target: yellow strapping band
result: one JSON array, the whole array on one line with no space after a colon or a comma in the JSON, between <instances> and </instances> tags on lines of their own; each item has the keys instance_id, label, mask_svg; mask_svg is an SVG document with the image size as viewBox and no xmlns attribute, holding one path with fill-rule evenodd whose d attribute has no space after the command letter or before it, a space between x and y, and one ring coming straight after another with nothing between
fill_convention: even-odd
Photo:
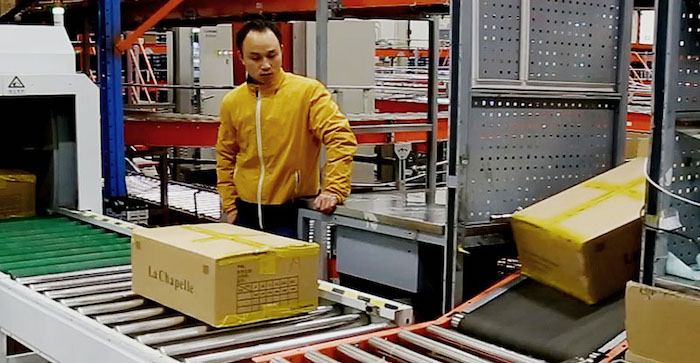
<instances>
[{"instance_id":1,"label":"yellow strapping band","mask_svg":"<svg viewBox=\"0 0 700 363\"><path fill-rule=\"evenodd\" d=\"M255 251L255 253L261 252L265 252L270 250L270 246L265 244L253 241L247 238L248 237L255 236L255 234L231 234L216 232L199 227L193 226L182 226L186 229L206 235L210 237L206 237L194 240L192 242L205 242L213 240L219 240L221 239L243 244L259 249L259 251Z\"/></svg>"},{"instance_id":2,"label":"yellow strapping band","mask_svg":"<svg viewBox=\"0 0 700 363\"><path fill-rule=\"evenodd\" d=\"M259 234L230 234L217 232L195 226L182 226L185 228L192 231L209 236L192 241L194 242L205 242L213 240L226 240L247 245L257 249L256 250L242 256L232 255L219 261L217 265L226 265L254 258L259 260L259 273L264 274L274 274L276 270L277 257L286 258L291 258L317 255L319 248L318 244L300 242L296 245L276 246L272 246L259 242L254 241L248 238L261 235Z\"/></svg>"}]
</instances>

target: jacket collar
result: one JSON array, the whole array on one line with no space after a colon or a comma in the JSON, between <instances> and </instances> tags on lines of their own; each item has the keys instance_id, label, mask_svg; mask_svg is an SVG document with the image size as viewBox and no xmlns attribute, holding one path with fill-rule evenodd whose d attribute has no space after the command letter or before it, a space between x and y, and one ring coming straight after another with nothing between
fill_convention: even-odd
<instances>
[{"instance_id":1,"label":"jacket collar","mask_svg":"<svg viewBox=\"0 0 700 363\"><path fill-rule=\"evenodd\" d=\"M259 90L263 96L268 96L276 93L281 86L283 82L286 77L286 73L284 70L280 70L279 73L274 76L268 84L259 84L256 80L249 76L246 83L248 88L252 93L256 94Z\"/></svg>"}]
</instances>

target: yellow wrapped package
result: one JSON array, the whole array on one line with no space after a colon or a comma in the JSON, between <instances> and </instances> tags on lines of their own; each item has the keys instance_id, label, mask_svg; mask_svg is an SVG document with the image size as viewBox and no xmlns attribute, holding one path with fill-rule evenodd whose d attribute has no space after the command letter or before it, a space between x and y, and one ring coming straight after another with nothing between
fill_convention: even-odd
<instances>
[{"instance_id":1,"label":"yellow wrapped package","mask_svg":"<svg viewBox=\"0 0 700 363\"><path fill-rule=\"evenodd\" d=\"M544 200L514 214L512 221L513 232L524 274L538 281L567 293L589 304L593 304L623 289L627 281L634 278L638 273L642 226L640 216L644 204L646 186L643 170L646 159L635 159L629 162Z\"/></svg>"},{"instance_id":2,"label":"yellow wrapped package","mask_svg":"<svg viewBox=\"0 0 700 363\"><path fill-rule=\"evenodd\" d=\"M222 223L210 223L135 230L132 235L132 288L134 292L216 327L225 327L290 316L315 309L318 302L317 263L319 248L317 244L309 243Z\"/></svg>"},{"instance_id":3,"label":"yellow wrapped package","mask_svg":"<svg viewBox=\"0 0 700 363\"><path fill-rule=\"evenodd\" d=\"M36 176L28 172L19 170L0 170L0 219L16 217L24 217L33 216L35 212Z\"/></svg>"}]
</instances>

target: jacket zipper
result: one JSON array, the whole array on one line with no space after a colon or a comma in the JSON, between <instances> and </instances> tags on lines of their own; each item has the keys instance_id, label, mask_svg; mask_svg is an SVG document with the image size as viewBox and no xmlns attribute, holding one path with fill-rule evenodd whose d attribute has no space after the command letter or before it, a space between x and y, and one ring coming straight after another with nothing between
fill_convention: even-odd
<instances>
[{"instance_id":1,"label":"jacket zipper","mask_svg":"<svg viewBox=\"0 0 700 363\"><path fill-rule=\"evenodd\" d=\"M294 196L296 199L299 195L299 191L298 193L300 181L300 174L299 170L295 170L295 182L296 180L294 191Z\"/></svg>"},{"instance_id":2,"label":"jacket zipper","mask_svg":"<svg viewBox=\"0 0 700 363\"><path fill-rule=\"evenodd\" d=\"M265 166L263 156L262 144L261 125L261 112L262 98L259 90L257 90L256 94L257 98L255 118L256 122L257 148L260 165L260 174L258 182L257 195L257 204L258 218L259 226L262 231L263 227L262 202L262 191L264 179L265 171Z\"/></svg>"}]
</instances>

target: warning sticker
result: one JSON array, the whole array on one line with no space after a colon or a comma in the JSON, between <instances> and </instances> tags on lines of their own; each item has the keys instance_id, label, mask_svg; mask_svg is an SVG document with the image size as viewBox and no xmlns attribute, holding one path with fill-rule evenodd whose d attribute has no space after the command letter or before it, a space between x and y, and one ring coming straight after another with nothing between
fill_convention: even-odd
<instances>
[{"instance_id":1,"label":"warning sticker","mask_svg":"<svg viewBox=\"0 0 700 363\"><path fill-rule=\"evenodd\" d=\"M25 88L26 88L24 84L18 76L15 76L11 81L7 87L8 89L8 93L11 94L21 94L25 92Z\"/></svg>"},{"instance_id":2,"label":"warning sticker","mask_svg":"<svg viewBox=\"0 0 700 363\"><path fill-rule=\"evenodd\" d=\"M17 75L12 80L8 86L8 88L25 88L25 86Z\"/></svg>"}]
</instances>

